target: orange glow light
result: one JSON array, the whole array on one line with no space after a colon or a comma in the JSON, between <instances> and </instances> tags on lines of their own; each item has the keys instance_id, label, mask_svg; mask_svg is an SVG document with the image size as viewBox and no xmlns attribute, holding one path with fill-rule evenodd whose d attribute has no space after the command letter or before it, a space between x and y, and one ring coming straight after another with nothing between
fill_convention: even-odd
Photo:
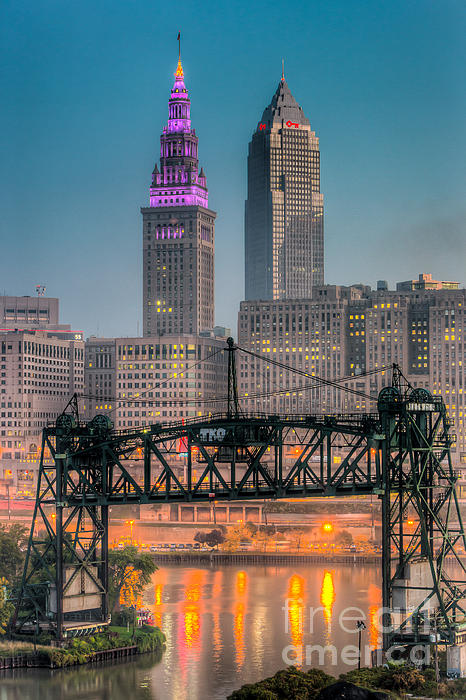
<instances>
[{"instance_id":1,"label":"orange glow light","mask_svg":"<svg viewBox=\"0 0 466 700\"><path fill-rule=\"evenodd\" d=\"M333 531L333 527L332 523L328 522L326 522L323 524L323 528L324 532L331 532Z\"/></svg>"}]
</instances>

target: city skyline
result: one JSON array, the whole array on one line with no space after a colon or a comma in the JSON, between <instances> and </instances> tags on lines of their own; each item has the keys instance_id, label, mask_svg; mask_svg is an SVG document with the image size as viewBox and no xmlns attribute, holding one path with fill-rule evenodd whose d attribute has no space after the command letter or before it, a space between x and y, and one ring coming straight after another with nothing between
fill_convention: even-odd
<instances>
[{"instance_id":1,"label":"city skyline","mask_svg":"<svg viewBox=\"0 0 466 700\"><path fill-rule=\"evenodd\" d=\"M211 205L217 212L217 323L233 326L243 289L243 208L246 180L246 147L262 110L279 78L283 54L288 82L320 135L322 154L322 190L326 195L326 238L327 282L336 283L388 281L413 277L421 270L464 283L462 230L464 174L461 158L464 129L461 119L463 100L456 88L461 76L461 15L450 2L443 10L418 3L407 9L397 2L387 11L354 13L355 4L334 3L330 8L298 7L284 16L274 7L265 15L258 9L237 8L235 18L223 14L232 31L221 39L207 17L186 7L181 28L185 66L195 104L195 120L203 146L203 163L209 175ZM148 167L153 168L154 143L166 110L165 97L175 65L179 13L163 9L157 29L157 51L153 44L154 25L144 21L142 9L130 16L119 5L110 20L108 36L101 36L99 29L109 16L95 9L94 23L87 22L90 5L72 23L67 9L56 10L53 27L49 26L47 8L4 7L5 98L9 108L3 113L4 167L2 172L3 220L6 259L21 259L21 266L4 269L4 290L10 294L33 294L36 283L46 283L48 295L61 297L64 316L87 334L128 335L142 332L140 280L139 221L138 205L145 197ZM108 49L124 30L128 45L120 56ZM280 42L270 44L280 26ZM312 14L314 24L301 30Z\"/></svg>"}]
</instances>

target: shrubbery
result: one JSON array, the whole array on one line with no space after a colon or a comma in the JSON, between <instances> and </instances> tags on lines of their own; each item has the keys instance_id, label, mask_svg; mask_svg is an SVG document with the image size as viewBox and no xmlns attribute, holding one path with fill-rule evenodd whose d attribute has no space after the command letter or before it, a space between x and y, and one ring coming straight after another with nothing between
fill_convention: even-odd
<instances>
[{"instance_id":1,"label":"shrubbery","mask_svg":"<svg viewBox=\"0 0 466 700\"><path fill-rule=\"evenodd\" d=\"M165 637L159 628L148 626L142 626L128 632L125 628L111 627L104 632L91 636L72 639L67 646L62 648L41 646L37 647L37 655L40 663L45 666L60 667L87 663L95 652L110 650L135 645L139 653L154 651L163 651L165 643ZM5 646L7 651L6 655L10 656L21 655L33 655L34 653L32 645L17 645L13 642Z\"/></svg>"},{"instance_id":2,"label":"shrubbery","mask_svg":"<svg viewBox=\"0 0 466 700\"><path fill-rule=\"evenodd\" d=\"M334 682L334 678L319 669L313 669L307 672L301 671L295 667L291 667L285 670L280 670L272 677L254 684L245 685L230 695L228 700L281 700L285 698L289 700L298 699L314 700L322 688Z\"/></svg>"},{"instance_id":3,"label":"shrubbery","mask_svg":"<svg viewBox=\"0 0 466 700\"><path fill-rule=\"evenodd\" d=\"M373 691L383 691L394 699L409 693L428 697L455 698L463 700L466 696L466 679L439 682L438 692L433 668L421 670L409 665L393 665L388 668L381 667L357 669L341 675L339 679ZM335 683L335 679L320 670L315 669L305 672L293 667L277 672L273 677L251 684L245 685L229 696L229 700L295 700L314 700L323 688Z\"/></svg>"}]
</instances>

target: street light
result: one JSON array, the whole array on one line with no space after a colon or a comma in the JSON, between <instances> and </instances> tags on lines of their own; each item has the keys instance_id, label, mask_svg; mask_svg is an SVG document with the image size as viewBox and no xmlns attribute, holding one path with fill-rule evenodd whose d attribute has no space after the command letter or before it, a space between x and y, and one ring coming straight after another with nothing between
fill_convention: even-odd
<instances>
[{"instance_id":1,"label":"street light","mask_svg":"<svg viewBox=\"0 0 466 700\"><path fill-rule=\"evenodd\" d=\"M133 544L133 528L134 520L127 520L126 522L125 520L125 524L130 525L130 530L131 544Z\"/></svg>"}]
</instances>

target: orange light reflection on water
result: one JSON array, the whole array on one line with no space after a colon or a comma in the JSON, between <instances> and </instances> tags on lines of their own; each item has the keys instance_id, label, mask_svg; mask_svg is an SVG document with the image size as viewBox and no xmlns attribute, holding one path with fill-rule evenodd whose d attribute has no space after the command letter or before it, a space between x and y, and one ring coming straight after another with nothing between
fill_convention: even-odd
<instances>
[{"instance_id":1,"label":"orange light reflection on water","mask_svg":"<svg viewBox=\"0 0 466 700\"><path fill-rule=\"evenodd\" d=\"M182 604L183 619L184 625L184 637L183 641L187 649L198 648L200 643L201 623L201 590L206 574L204 570L194 570L186 572L185 578L185 600Z\"/></svg>"},{"instance_id":2,"label":"orange light reflection on water","mask_svg":"<svg viewBox=\"0 0 466 700\"><path fill-rule=\"evenodd\" d=\"M305 580L301 576L295 574L289 578L287 595L288 599L288 612L289 626L292 645L301 648L303 641L303 615Z\"/></svg>"},{"instance_id":3,"label":"orange light reflection on water","mask_svg":"<svg viewBox=\"0 0 466 700\"><path fill-rule=\"evenodd\" d=\"M324 617L327 629L327 635L330 635L333 609L334 602L336 597L333 576L333 572L325 571L322 582L320 596L320 601L323 608Z\"/></svg>"},{"instance_id":4,"label":"orange light reflection on water","mask_svg":"<svg viewBox=\"0 0 466 700\"><path fill-rule=\"evenodd\" d=\"M381 605L382 599L382 595L381 588L373 584L370 584L368 589L369 611L369 641L371 649L376 649L379 645L379 626L380 622L378 614L378 611Z\"/></svg>"},{"instance_id":5,"label":"orange light reflection on water","mask_svg":"<svg viewBox=\"0 0 466 700\"><path fill-rule=\"evenodd\" d=\"M233 630L235 646L235 660L238 667L242 667L245 656L244 629L244 624L246 609L246 599L248 578L246 572L240 571L236 574L235 600L233 612L234 617L233 626Z\"/></svg>"},{"instance_id":6,"label":"orange light reflection on water","mask_svg":"<svg viewBox=\"0 0 466 700\"><path fill-rule=\"evenodd\" d=\"M213 653L216 658L220 658L221 648L222 650L220 622L220 611L221 607L218 601L221 599L223 582L223 571L216 571L213 576L212 595L211 605L212 609L212 622L213 624L212 635Z\"/></svg>"},{"instance_id":7,"label":"orange light reflection on water","mask_svg":"<svg viewBox=\"0 0 466 700\"><path fill-rule=\"evenodd\" d=\"M164 607L163 598L163 592L167 577L165 570L158 570L156 574L156 582L154 586L154 604L152 612L154 620L154 625L159 627L162 631Z\"/></svg>"}]
</instances>

